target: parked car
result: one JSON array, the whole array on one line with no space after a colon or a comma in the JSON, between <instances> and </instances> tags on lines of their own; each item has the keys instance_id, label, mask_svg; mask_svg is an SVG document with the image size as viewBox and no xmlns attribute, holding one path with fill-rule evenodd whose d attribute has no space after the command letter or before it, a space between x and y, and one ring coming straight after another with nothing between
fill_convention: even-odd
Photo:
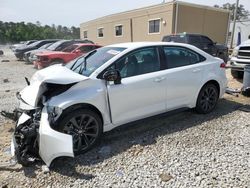
<instances>
[{"instance_id":1,"label":"parked car","mask_svg":"<svg viewBox=\"0 0 250 188\"><path fill-rule=\"evenodd\" d=\"M14 51L14 53L17 58L21 60L24 58L24 53L31 50L37 49L45 44L55 42L59 40L57 39L46 39L48 40L43 40L37 41L29 45L17 48Z\"/></svg>"},{"instance_id":2,"label":"parked car","mask_svg":"<svg viewBox=\"0 0 250 188\"><path fill-rule=\"evenodd\" d=\"M44 52L53 51L61 51L67 47L73 44L78 43L90 43L95 44L92 41L88 40L61 40L59 41L58 41L53 44L47 48L42 50L39 50L39 52L33 52L31 53L29 58L29 62L33 62L37 60L37 58L36 54L38 53L40 54Z\"/></svg>"},{"instance_id":3,"label":"parked car","mask_svg":"<svg viewBox=\"0 0 250 188\"><path fill-rule=\"evenodd\" d=\"M45 44L37 49L28 51L24 53L24 59L26 63L30 63L29 58L31 53L36 53L41 52L46 49L51 45L54 43L48 43L46 44Z\"/></svg>"},{"instance_id":4,"label":"parked car","mask_svg":"<svg viewBox=\"0 0 250 188\"><path fill-rule=\"evenodd\" d=\"M204 35L198 34L193 34L179 33L181 34L168 35L163 37L162 41L167 42L174 42L185 43L193 45L202 50L213 56L218 57L224 60L225 64L228 60L228 48L224 45L214 42L208 37Z\"/></svg>"},{"instance_id":5,"label":"parked car","mask_svg":"<svg viewBox=\"0 0 250 188\"><path fill-rule=\"evenodd\" d=\"M13 52L16 48L18 48L23 47L31 44L37 41L38 40L31 40L27 41L21 41L20 43L14 44L10 46L10 50L11 48Z\"/></svg>"},{"instance_id":6,"label":"parked car","mask_svg":"<svg viewBox=\"0 0 250 188\"><path fill-rule=\"evenodd\" d=\"M232 68L231 69L231 73L234 78L243 78L244 72L244 68L246 65L250 65L250 39L244 42L240 45L234 48L233 52L232 53L230 60L230 64Z\"/></svg>"},{"instance_id":7,"label":"parked car","mask_svg":"<svg viewBox=\"0 0 250 188\"><path fill-rule=\"evenodd\" d=\"M29 85L16 95L20 103L19 110L19 119L15 130L11 149L12 153L16 153L18 161L25 165L29 164L31 156L40 156L45 163L49 166L54 159L61 156L73 156L87 151L96 144L103 132L109 131L123 124L165 112L181 108L195 108L198 113L206 114L212 111L216 106L218 99L223 96L227 83L225 72L225 63L220 59L210 55L192 45L176 43L147 42L143 43L126 43L107 46L92 51L87 54L76 59L65 65L54 65L36 72L32 77Z\"/></svg>"},{"instance_id":8,"label":"parked car","mask_svg":"<svg viewBox=\"0 0 250 188\"><path fill-rule=\"evenodd\" d=\"M87 43L82 43L78 44L74 44L66 48L62 51L50 51L35 55L37 56L37 61L33 61L35 68L41 69L45 67L49 66L52 64L59 64L63 63L63 64L67 63L72 60L95 49L96 49L102 46L100 46L95 44Z\"/></svg>"}]
</instances>

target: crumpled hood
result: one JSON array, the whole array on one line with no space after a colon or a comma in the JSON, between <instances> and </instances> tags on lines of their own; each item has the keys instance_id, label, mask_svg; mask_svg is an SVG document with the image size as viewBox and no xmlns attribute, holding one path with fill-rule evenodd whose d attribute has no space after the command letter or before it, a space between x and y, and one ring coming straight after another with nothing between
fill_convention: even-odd
<instances>
[{"instance_id":1,"label":"crumpled hood","mask_svg":"<svg viewBox=\"0 0 250 188\"><path fill-rule=\"evenodd\" d=\"M46 90L46 86L42 83L48 83L65 85L79 82L85 80L89 79L89 78L74 72L64 66L60 65L54 65L47 68L37 71L32 77L30 83L30 85L26 87L20 92L21 96L22 99L28 104L34 107L35 107L37 103L37 99L39 99L41 94Z\"/></svg>"}]
</instances>

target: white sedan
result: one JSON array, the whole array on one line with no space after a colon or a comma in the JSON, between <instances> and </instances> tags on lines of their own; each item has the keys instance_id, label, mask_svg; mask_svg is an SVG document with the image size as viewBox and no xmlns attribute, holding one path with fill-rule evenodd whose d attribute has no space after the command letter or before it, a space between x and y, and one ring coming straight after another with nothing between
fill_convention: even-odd
<instances>
[{"instance_id":1,"label":"white sedan","mask_svg":"<svg viewBox=\"0 0 250 188\"><path fill-rule=\"evenodd\" d=\"M197 112L205 114L211 112L216 106L218 99L223 96L227 83L225 72L225 64L221 59L213 57L193 46L185 44L158 42L143 42L141 43L128 43L112 45L97 49L84 56L74 60L66 65L55 65L36 72L31 79L30 84L17 94L20 104L18 109L19 117L12 142L12 152L16 155L19 162L26 165L33 161L31 157L39 157L49 166L54 159L61 156L72 156L85 152L95 145L103 132L109 131L117 126L151 116L180 108L195 108Z\"/></svg>"}]
</instances>

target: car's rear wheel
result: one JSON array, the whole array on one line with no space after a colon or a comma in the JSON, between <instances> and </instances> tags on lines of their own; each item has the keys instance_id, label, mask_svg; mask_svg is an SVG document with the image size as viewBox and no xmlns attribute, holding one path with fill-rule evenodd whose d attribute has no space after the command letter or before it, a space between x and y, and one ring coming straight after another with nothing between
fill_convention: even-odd
<instances>
[{"instance_id":1,"label":"car's rear wheel","mask_svg":"<svg viewBox=\"0 0 250 188\"><path fill-rule=\"evenodd\" d=\"M73 141L73 149L75 155L84 153L90 149L98 142L103 131L101 117L100 119L99 115L91 110L85 109L79 109L71 112L67 115L58 123L59 125L59 131L68 134L72 135Z\"/></svg>"},{"instance_id":2,"label":"car's rear wheel","mask_svg":"<svg viewBox=\"0 0 250 188\"><path fill-rule=\"evenodd\" d=\"M243 71L239 71L233 70L231 68L231 74L234 78L238 79L242 79L244 74L244 72Z\"/></svg>"},{"instance_id":3,"label":"car's rear wheel","mask_svg":"<svg viewBox=\"0 0 250 188\"><path fill-rule=\"evenodd\" d=\"M196 110L197 112L202 114L206 114L212 111L216 106L219 96L219 92L217 88L214 84L210 83L205 85L204 85L201 90L198 96L197 102L196 105Z\"/></svg>"}]
</instances>

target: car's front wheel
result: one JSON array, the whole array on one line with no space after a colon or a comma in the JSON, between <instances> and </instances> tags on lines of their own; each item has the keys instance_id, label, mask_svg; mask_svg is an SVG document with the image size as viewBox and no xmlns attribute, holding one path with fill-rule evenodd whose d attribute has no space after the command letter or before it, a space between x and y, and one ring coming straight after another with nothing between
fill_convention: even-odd
<instances>
[{"instance_id":1,"label":"car's front wheel","mask_svg":"<svg viewBox=\"0 0 250 188\"><path fill-rule=\"evenodd\" d=\"M100 118L98 114L91 110L85 109L79 109L71 112L64 117L63 118L58 124L59 124L59 131L68 134L72 135L73 141L73 149L75 155L84 153L93 147L98 141L103 131L101 118Z\"/></svg>"},{"instance_id":2,"label":"car's front wheel","mask_svg":"<svg viewBox=\"0 0 250 188\"><path fill-rule=\"evenodd\" d=\"M198 97L196 105L196 110L197 112L202 114L206 114L212 111L216 106L219 96L219 92L217 88L214 84L209 83L209 84L204 85L201 90L198 96Z\"/></svg>"}]
</instances>

